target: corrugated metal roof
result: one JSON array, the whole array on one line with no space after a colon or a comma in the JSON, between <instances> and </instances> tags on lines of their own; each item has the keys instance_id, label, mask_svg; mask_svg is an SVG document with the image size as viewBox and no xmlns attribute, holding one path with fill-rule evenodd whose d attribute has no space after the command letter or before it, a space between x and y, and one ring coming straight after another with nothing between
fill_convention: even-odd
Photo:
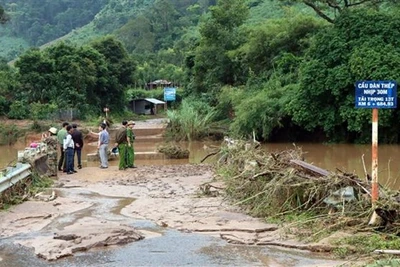
<instances>
[{"instance_id":1,"label":"corrugated metal roof","mask_svg":"<svg viewBox=\"0 0 400 267\"><path fill-rule=\"evenodd\" d=\"M154 98L145 98L145 100L154 104L165 104L165 102Z\"/></svg>"}]
</instances>

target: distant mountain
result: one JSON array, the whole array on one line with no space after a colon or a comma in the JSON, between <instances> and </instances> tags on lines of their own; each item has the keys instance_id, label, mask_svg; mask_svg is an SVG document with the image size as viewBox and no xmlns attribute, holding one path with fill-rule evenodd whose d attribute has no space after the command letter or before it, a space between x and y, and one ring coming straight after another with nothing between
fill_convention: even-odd
<instances>
[{"instance_id":1,"label":"distant mountain","mask_svg":"<svg viewBox=\"0 0 400 267\"><path fill-rule=\"evenodd\" d=\"M201 18L207 11L209 7L216 4L217 0L181 0L177 1L165 0L30 0L3 0L2 4L12 20L5 25L0 27L0 56L10 60L14 59L29 47L48 46L56 41L63 40L78 44L82 44L101 36L109 34L114 34L123 41L130 52L142 53L153 52L172 47L175 41L184 35L194 36ZM282 2L269 0L247 0L251 11L248 24L255 24L267 19L283 16L284 11Z\"/></svg>"},{"instance_id":2,"label":"distant mountain","mask_svg":"<svg viewBox=\"0 0 400 267\"><path fill-rule=\"evenodd\" d=\"M0 29L1 45L4 51L0 51L1 55L9 58L15 56L29 46L39 46L64 35L76 28L78 28L92 21L97 13L110 1L106 0L44 0L40 1L32 0L3 0L2 4L7 13L10 17L10 21Z\"/></svg>"}]
</instances>

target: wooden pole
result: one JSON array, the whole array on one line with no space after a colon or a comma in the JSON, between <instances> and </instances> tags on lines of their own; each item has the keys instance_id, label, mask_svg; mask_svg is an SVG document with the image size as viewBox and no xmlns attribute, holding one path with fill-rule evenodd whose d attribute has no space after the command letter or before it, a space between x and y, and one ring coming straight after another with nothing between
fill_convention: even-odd
<instances>
[{"instance_id":1,"label":"wooden pole","mask_svg":"<svg viewBox=\"0 0 400 267\"><path fill-rule=\"evenodd\" d=\"M378 109L374 108L372 111L372 193L372 203L374 203L378 200L379 194L378 173Z\"/></svg>"}]
</instances>

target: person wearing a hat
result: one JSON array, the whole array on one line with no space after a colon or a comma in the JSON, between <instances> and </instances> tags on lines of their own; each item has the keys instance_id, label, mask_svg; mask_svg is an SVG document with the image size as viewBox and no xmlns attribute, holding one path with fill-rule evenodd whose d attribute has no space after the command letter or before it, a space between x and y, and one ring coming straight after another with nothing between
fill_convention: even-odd
<instances>
[{"instance_id":1,"label":"person wearing a hat","mask_svg":"<svg viewBox=\"0 0 400 267\"><path fill-rule=\"evenodd\" d=\"M48 137L52 136L56 136L57 134L57 129L55 127L51 127L47 132L42 134L42 138L43 140Z\"/></svg>"},{"instance_id":2,"label":"person wearing a hat","mask_svg":"<svg viewBox=\"0 0 400 267\"><path fill-rule=\"evenodd\" d=\"M135 157L134 153L134 149L133 144L135 139L135 135L133 131L133 126L134 128L135 122L133 121L129 121L127 125L127 142L128 140L127 149L127 153L126 162L127 160L126 166L129 168L136 168L136 166L134 164L134 157Z\"/></svg>"},{"instance_id":3,"label":"person wearing a hat","mask_svg":"<svg viewBox=\"0 0 400 267\"><path fill-rule=\"evenodd\" d=\"M46 175L50 177L53 176L57 176L58 172L58 163L57 159L58 155L57 151L58 145L57 134L57 130L55 127L51 127L48 131L47 133L42 135L42 142L46 144L47 146L47 158L46 162L48 167L49 167L46 173Z\"/></svg>"}]
</instances>

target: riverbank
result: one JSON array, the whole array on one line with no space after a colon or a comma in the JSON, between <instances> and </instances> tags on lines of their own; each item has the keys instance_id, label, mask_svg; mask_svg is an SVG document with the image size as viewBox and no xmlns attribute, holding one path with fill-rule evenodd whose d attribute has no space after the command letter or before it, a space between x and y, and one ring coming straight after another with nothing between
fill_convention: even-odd
<instances>
[{"instance_id":1,"label":"riverbank","mask_svg":"<svg viewBox=\"0 0 400 267\"><path fill-rule=\"evenodd\" d=\"M294 249L317 251L329 251L329 244L302 244L292 236L281 231L277 224L268 224L258 219L245 215L241 210L224 200L224 194L209 196L204 196L200 188L206 183L212 182L214 173L210 165L176 165L172 166L146 166L121 172L115 166L105 170L93 167L84 168L74 175L61 175L53 188L59 197L52 201L31 200L2 213L0 236L8 239L14 236L19 236L15 243L34 250L35 254L45 259L52 260L104 245L105 240L110 240L106 233L115 235L115 228L125 227L117 235L122 235L125 242L140 241L140 236L146 238L162 238L159 232L131 226L135 220L150 220L163 229L175 229L190 235L199 233L220 238L229 243L264 246L269 245ZM322 261L315 259L316 255L304 254L304 261L308 262L308 266L336 266L345 262L335 260L325 253L317 255L325 257ZM297 264L302 260L290 264L283 258L271 259L273 264L268 266L305 266ZM55 240L54 236L70 236L69 240ZM113 199L117 200L115 207L109 203ZM83 245L80 240L92 240ZM84 231L93 228L97 231Z\"/></svg>"}]
</instances>

